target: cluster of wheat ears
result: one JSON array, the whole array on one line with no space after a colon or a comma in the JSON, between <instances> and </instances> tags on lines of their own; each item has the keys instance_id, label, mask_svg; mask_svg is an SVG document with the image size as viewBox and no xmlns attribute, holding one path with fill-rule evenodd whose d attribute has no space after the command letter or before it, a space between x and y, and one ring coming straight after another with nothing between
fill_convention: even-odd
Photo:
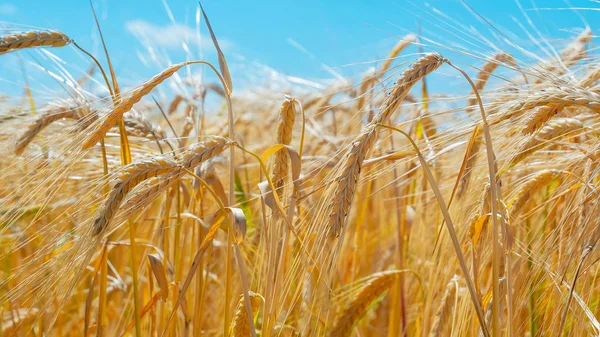
<instances>
[{"instance_id":1,"label":"cluster of wheat ears","mask_svg":"<svg viewBox=\"0 0 600 337\"><path fill-rule=\"evenodd\" d=\"M227 63L203 9L202 13L218 55L218 67L200 60L174 64L131 90L121 91L107 51L105 66L65 34L54 31L29 31L0 37L0 54L38 47L73 47L87 56L102 75L95 78L93 70L68 86L69 96L34 106L35 96L25 87L25 105L3 108L0 121L0 336L495 336L584 336L600 334L600 255L596 246L600 233L599 177L600 142L596 127L600 122L599 59L588 50L593 33L587 28L552 56L527 65L503 50L475 61L466 73L439 53L413 55L411 64L393 64L404 48L419 42L416 35L404 36L379 66L365 74L357 84L348 80L295 96L282 92L235 96ZM471 92L429 95L426 79L440 68L471 87ZM175 79L186 88L166 102L151 101L153 89ZM181 81L178 70L205 66L218 82ZM98 97L84 89L91 78L104 86L109 95ZM223 102L210 110L204 102L208 94ZM485 87L491 77L501 84Z\"/></svg>"}]
</instances>

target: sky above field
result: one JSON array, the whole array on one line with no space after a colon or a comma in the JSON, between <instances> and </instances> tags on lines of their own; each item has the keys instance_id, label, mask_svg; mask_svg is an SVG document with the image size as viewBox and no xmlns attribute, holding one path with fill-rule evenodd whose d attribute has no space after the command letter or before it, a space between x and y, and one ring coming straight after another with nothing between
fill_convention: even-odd
<instances>
[{"instance_id":1,"label":"sky above field","mask_svg":"<svg viewBox=\"0 0 600 337\"><path fill-rule=\"evenodd\" d=\"M230 63L244 65L232 68L234 78L257 79L272 70L289 76L307 79L324 79L359 74L385 56L398 39L410 32L416 32L421 23L425 51L441 51L446 57L461 48L476 53L491 54L495 49L510 49L513 41L526 49L510 51L517 54L547 48L544 44L536 45L529 39L541 37L566 42L587 26L600 22L600 3L593 1L524 0L520 6L512 0L483 1L467 1L474 12L459 0L432 0L428 2L403 0L387 1L336 1L314 0L292 1L227 1L205 0L203 4ZM95 5L108 47L119 75L134 83L155 73L170 62L180 62L187 58L181 43L186 42L195 57L214 60L214 51L203 22L200 27L201 43L197 42L196 28L197 2L192 0L94 0ZM99 56L101 51L89 3L85 0L10 0L0 1L0 19L6 32L10 29L25 30L33 27L61 30L76 40ZM71 51L58 53L69 65L77 64L81 72L85 71L86 65L82 56L74 57ZM15 62L6 61L0 68L0 79L15 71ZM407 62L415 58L417 47L411 47L398 62ZM0 90L14 82L3 80ZM458 53L454 57L460 60L463 56Z\"/></svg>"}]
</instances>

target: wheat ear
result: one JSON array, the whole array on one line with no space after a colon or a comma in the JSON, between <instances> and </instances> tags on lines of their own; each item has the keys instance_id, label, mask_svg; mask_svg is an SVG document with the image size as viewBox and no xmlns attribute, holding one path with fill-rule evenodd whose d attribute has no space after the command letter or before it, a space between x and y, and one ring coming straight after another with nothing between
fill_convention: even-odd
<instances>
[{"instance_id":1,"label":"wheat ear","mask_svg":"<svg viewBox=\"0 0 600 337\"><path fill-rule=\"evenodd\" d=\"M374 68L367 71L364 76L358 91L358 95L356 105L357 110L362 109L367 99L367 92L378 80L382 78L389 69L392 63L397 56L399 54L416 40L416 36L412 34L407 34L396 44L382 64L381 68L378 72Z\"/></svg>"},{"instance_id":2,"label":"wheat ear","mask_svg":"<svg viewBox=\"0 0 600 337\"><path fill-rule=\"evenodd\" d=\"M144 114L134 111L130 111L124 115L124 122L126 127L129 134L133 136L141 137L153 140L162 140L165 138L165 134L163 130L157 125L151 122Z\"/></svg>"},{"instance_id":3,"label":"wheat ear","mask_svg":"<svg viewBox=\"0 0 600 337\"><path fill-rule=\"evenodd\" d=\"M116 214L122 202L128 193L137 185L148 178L175 171L178 167L177 163L165 157L155 157L130 164L124 167L120 173L120 177L102 206L96 214L93 229L93 234L98 235L107 227Z\"/></svg>"},{"instance_id":4,"label":"wheat ear","mask_svg":"<svg viewBox=\"0 0 600 337\"><path fill-rule=\"evenodd\" d=\"M403 271L385 271L373 274L367 282L350 301L338 317L329 335L331 337L346 337L351 335L353 329L360 320L366 313L372 303L380 297L386 291L390 289L394 282Z\"/></svg>"},{"instance_id":5,"label":"wheat ear","mask_svg":"<svg viewBox=\"0 0 600 337\"><path fill-rule=\"evenodd\" d=\"M457 295L456 291L457 287L456 280L452 279L448 284L445 291L435 316L429 336L430 337L445 336L444 332L445 330L455 303L455 299Z\"/></svg>"},{"instance_id":6,"label":"wheat ear","mask_svg":"<svg viewBox=\"0 0 600 337\"><path fill-rule=\"evenodd\" d=\"M291 144L294 123L296 114L295 99L291 98L287 98L282 104L279 115L277 127L277 143L287 145ZM289 172L289 165L286 151L278 151L275 155L275 161L273 171L273 183L280 198L283 192L281 188L284 184Z\"/></svg>"},{"instance_id":7,"label":"wheat ear","mask_svg":"<svg viewBox=\"0 0 600 337\"><path fill-rule=\"evenodd\" d=\"M558 113L562 106L556 105L548 105L536 108L531 115L527 117L524 122L525 125L521 131L522 134L531 134L539 129L555 115Z\"/></svg>"},{"instance_id":8,"label":"wheat ear","mask_svg":"<svg viewBox=\"0 0 600 337\"><path fill-rule=\"evenodd\" d=\"M67 107L58 107L60 108L53 109L43 114L30 125L25 133L23 133L16 143L15 148L15 152L17 155L21 154L28 145L35 137L39 133L46 127L54 122L65 118L68 119L77 119L81 117L79 108Z\"/></svg>"},{"instance_id":9,"label":"wheat ear","mask_svg":"<svg viewBox=\"0 0 600 337\"><path fill-rule=\"evenodd\" d=\"M412 44L416 40L416 36L413 34L408 34L398 41L398 42L390 52L388 56L382 64L381 68L378 74L378 77L382 77L389 70L390 66L393 61L404 49Z\"/></svg>"},{"instance_id":10,"label":"wheat ear","mask_svg":"<svg viewBox=\"0 0 600 337\"><path fill-rule=\"evenodd\" d=\"M215 157L223 152L232 142L224 137L213 137L215 138L191 145L183 152L183 156L177 163L177 167L182 167L188 170L192 170L199 165ZM147 186L136 191L126 202L122 208L126 213L134 209L143 207L153 200L164 191L185 174L185 171L178 168L169 173L164 174Z\"/></svg>"},{"instance_id":11,"label":"wheat ear","mask_svg":"<svg viewBox=\"0 0 600 337\"><path fill-rule=\"evenodd\" d=\"M248 320L248 315L243 295L241 295L238 303L236 309L232 322L230 326L230 337L246 337L251 336L251 332L250 323ZM248 294L250 298L251 308L254 317L258 313L263 298L259 294L249 291Z\"/></svg>"},{"instance_id":12,"label":"wheat ear","mask_svg":"<svg viewBox=\"0 0 600 337\"><path fill-rule=\"evenodd\" d=\"M516 217L526 203L530 200L532 196L560 175L560 172L556 170L542 170L526 181L518 190L513 198L509 201L508 207L511 217Z\"/></svg>"},{"instance_id":13,"label":"wheat ear","mask_svg":"<svg viewBox=\"0 0 600 337\"><path fill-rule=\"evenodd\" d=\"M470 140L467 149L468 153L464 154L467 159L465 165L464 172L462 176L459 181L459 184L457 188L457 197L459 198L463 196L466 191L468 187L471 175L477 161L477 156L481 146L483 143L481 139L480 127L477 127Z\"/></svg>"},{"instance_id":14,"label":"wheat ear","mask_svg":"<svg viewBox=\"0 0 600 337\"><path fill-rule=\"evenodd\" d=\"M567 135L574 131L583 128L583 124L579 120L571 118L560 118L550 122L536 133L526 142L520 147L516 155L513 156L510 161L509 167L513 166L541 148L553 139Z\"/></svg>"},{"instance_id":15,"label":"wheat ear","mask_svg":"<svg viewBox=\"0 0 600 337\"><path fill-rule=\"evenodd\" d=\"M99 140L103 138L110 128L127 112L132 108L134 104L138 102L158 85L170 77L181 68L194 62L184 62L178 64L172 65L153 77L140 86L133 90L129 96L122 99L120 103L113 108L107 115L103 121L98 125L96 127L84 141L82 145L83 149L89 148L95 145Z\"/></svg>"},{"instance_id":16,"label":"wheat ear","mask_svg":"<svg viewBox=\"0 0 600 337\"><path fill-rule=\"evenodd\" d=\"M61 47L70 43L71 39L63 33L56 31L29 31L23 33L7 35L0 37L0 54L6 53L12 51L22 49L40 47Z\"/></svg>"},{"instance_id":17,"label":"wheat ear","mask_svg":"<svg viewBox=\"0 0 600 337\"><path fill-rule=\"evenodd\" d=\"M582 88L572 87L567 87L563 86L537 92L530 96L525 100L513 105L508 109L509 113L513 114L517 112L529 110L534 108L552 104L568 106L578 106L585 107L597 113L600 113L600 95L594 92Z\"/></svg>"},{"instance_id":18,"label":"wheat ear","mask_svg":"<svg viewBox=\"0 0 600 337\"><path fill-rule=\"evenodd\" d=\"M489 79L492 73L497 69L499 65L504 64L508 64L514 67L517 67L516 60L510 54L503 52L498 52L487 62L486 62L478 74L477 79L474 83L476 88L471 90L471 91L466 110L471 112L477 104L477 100L475 96L475 89L480 92L483 90Z\"/></svg>"},{"instance_id":19,"label":"wheat ear","mask_svg":"<svg viewBox=\"0 0 600 337\"><path fill-rule=\"evenodd\" d=\"M560 61L558 61L542 66L544 72L554 73L556 75L562 75L567 69L571 67L584 57L587 54L586 45L593 37L591 29L587 28L581 34L577 36L573 42L560 52ZM537 84L541 83L547 80L548 76L541 76L536 79L534 83Z\"/></svg>"},{"instance_id":20,"label":"wheat ear","mask_svg":"<svg viewBox=\"0 0 600 337\"><path fill-rule=\"evenodd\" d=\"M330 235L334 236L338 236L343 227L346 216L350 209L351 203L355 193L357 183L361 170L362 164L367 154L374 145L377 135L377 125L385 123L397 109L413 85L422 78L436 69L443 63L444 59L440 54L435 53L425 55L407 69L397 83L382 105L379 111L370 122L352 142L350 147L345 156L345 160L341 162L341 169L335 180L336 182L333 197L333 206L330 218Z\"/></svg>"}]
</instances>

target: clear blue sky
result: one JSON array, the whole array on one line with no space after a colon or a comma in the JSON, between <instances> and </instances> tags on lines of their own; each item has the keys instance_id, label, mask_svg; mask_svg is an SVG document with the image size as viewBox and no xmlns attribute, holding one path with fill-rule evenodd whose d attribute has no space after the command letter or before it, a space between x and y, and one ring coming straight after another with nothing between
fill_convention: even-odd
<instances>
[{"instance_id":1,"label":"clear blue sky","mask_svg":"<svg viewBox=\"0 0 600 337\"><path fill-rule=\"evenodd\" d=\"M230 62L250 65L256 62L266 65L284 74L306 78L332 78L330 74L322 69L323 62L345 76L362 73L369 65L364 63L384 58L397 39L409 32L416 32L419 20L422 25L423 35L447 46L459 44L475 51L492 53L493 49L466 31L470 26L502 49L510 49L493 28L482 22L458 0L431 0L427 2L402 0L388 1L338 1L328 0L278 1L246 1L204 0L203 4L217 35L223 42L225 52ZM119 75L134 83L157 72L160 67L140 62L139 55L148 52L140 39L150 36L155 40L154 47L175 62L186 60L180 44L181 36L194 36L197 2L193 0L167 0L176 24L171 21L162 0L94 0L105 37ZM469 5L500 29L509 39L527 48L540 48L532 45L520 24L532 35L564 39L574 35L589 22L595 32L594 24L600 21L600 10L530 10L534 8L600 7L599 2L583 1L523 0L522 6L540 32L533 30L513 0L470 0ZM0 0L0 17L5 28L27 29L26 25L61 30L97 54L101 55L89 3L85 0ZM85 60L70 49L58 51L58 55L66 60L68 70L76 64L79 70L87 68ZM6 85L6 78L15 75L15 62L0 63L0 92ZM440 50L449 58L452 54L439 47L427 46L424 51ZM206 58L214 59L211 45L205 44ZM314 58L299 50L289 39L295 41L312 54ZM242 76L243 68L235 68L234 78ZM202 25L202 35L207 43L206 28ZM35 53L22 56L30 61ZM416 53L416 46L406 52ZM409 61L412 57L408 56L401 61Z\"/></svg>"}]
</instances>

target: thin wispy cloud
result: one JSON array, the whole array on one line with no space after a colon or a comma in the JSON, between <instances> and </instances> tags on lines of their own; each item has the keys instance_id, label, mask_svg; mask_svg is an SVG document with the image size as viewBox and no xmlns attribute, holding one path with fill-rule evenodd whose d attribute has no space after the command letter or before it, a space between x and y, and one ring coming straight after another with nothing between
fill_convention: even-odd
<instances>
[{"instance_id":1,"label":"thin wispy cloud","mask_svg":"<svg viewBox=\"0 0 600 337\"><path fill-rule=\"evenodd\" d=\"M0 3L0 15L12 15L17 13L18 9L14 4L10 3Z\"/></svg>"},{"instance_id":2,"label":"thin wispy cloud","mask_svg":"<svg viewBox=\"0 0 600 337\"><path fill-rule=\"evenodd\" d=\"M163 26L156 25L144 20L133 20L126 23L126 29L132 34L138 38L164 48L172 49L181 48L184 42L190 45L198 45L198 41L195 29L185 25L177 23ZM201 40L201 47L209 51L213 50L212 42L208 36L204 36ZM222 49L227 49L231 47L232 43L225 39L219 39L219 44Z\"/></svg>"}]
</instances>

